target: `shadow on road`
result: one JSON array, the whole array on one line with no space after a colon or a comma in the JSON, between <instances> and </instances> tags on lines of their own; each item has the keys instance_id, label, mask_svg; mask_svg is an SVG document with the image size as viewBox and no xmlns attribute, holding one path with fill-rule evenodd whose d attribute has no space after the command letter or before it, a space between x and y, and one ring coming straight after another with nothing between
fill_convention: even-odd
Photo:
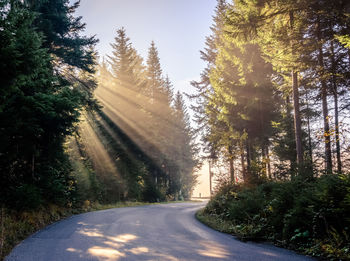
<instances>
[{"instance_id":1,"label":"shadow on road","mask_svg":"<svg viewBox=\"0 0 350 261\"><path fill-rule=\"evenodd\" d=\"M264 261L302 261L311 259L287 250L261 244L245 243L237 240L232 236L215 231L205 226L194 218L195 211L205 206L205 201L196 203L180 203L127 208L111 209L78 215L52 225L29 238L16 247L6 261L51 261L62 260L66 261L95 260L109 261L116 260L129 260L133 261L144 260L162 260L167 261L186 260L193 261L226 260L249 261L255 260Z\"/></svg>"}]
</instances>

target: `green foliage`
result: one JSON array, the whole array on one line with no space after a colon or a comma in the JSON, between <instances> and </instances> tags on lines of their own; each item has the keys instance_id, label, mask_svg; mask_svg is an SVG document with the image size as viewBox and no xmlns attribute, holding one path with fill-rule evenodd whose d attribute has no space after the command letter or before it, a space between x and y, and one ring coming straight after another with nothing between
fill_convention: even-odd
<instances>
[{"instance_id":1,"label":"green foliage","mask_svg":"<svg viewBox=\"0 0 350 261\"><path fill-rule=\"evenodd\" d=\"M41 194L39 190L36 186L29 184L24 184L19 186L18 186L14 192L14 195L12 200L14 205L20 210L23 209L35 209L41 205L43 200Z\"/></svg>"},{"instance_id":2,"label":"green foliage","mask_svg":"<svg viewBox=\"0 0 350 261\"><path fill-rule=\"evenodd\" d=\"M339 116L348 103L345 95L349 80L348 67L349 52L346 48L348 40L349 9L345 1L284 1L280 0L266 1L232 1L218 0L211 29L212 33L206 40L206 47L201 53L201 57L208 66L202 71L200 81L191 83L197 90L197 94L189 96L198 103L193 108L198 126L198 132L202 134L202 144L207 157L214 159L218 157L230 163L230 174L234 173L232 165L239 165L239 173L246 184L257 178L278 179L283 180L299 175L307 178L314 174L312 169L316 166L317 160L323 157L315 152L321 150L321 146L325 146L325 157L327 173L332 173L332 143L336 143L337 165L337 172L341 173L342 161ZM317 131L314 122L320 121L323 117L323 134L316 138L313 134ZM329 95L333 95L335 110L328 108ZM334 111L334 128L331 116ZM334 131L336 139L330 139ZM318 107L322 102L322 112ZM315 104L310 103L315 100Z\"/></svg>"},{"instance_id":3,"label":"green foliage","mask_svg":"<svg viewBox=\"0 0 350 261\"><path fill-rule=\"evenodd\" d=\"M326 175L319 178L310 180L306 182L301 179L280 183L273 182L267 183L251 188L228 185L224 185L210 202L204 210L205 215L215 217L231 224L230 231L243 239L264 240L272 241L279 245L292 248L311 255L345 259L349 258L349 232L350 221L348 217L350 213L350 205L348 200L350 185L350 175Z\"/></svg>"},{"instance_id":4,"label":"green foliage","mask_svg":"<svg viewBox=\"0 0 350 261\"><path fill-rule=\"evenodd\" d=\"M92 55L86 48L94 43L93 39L87 42L77 36L84 27L72 16L74 9L69 8L68 1L2 1L0 7L0 57L2 85L0 93L0 172L2 173L0 199L0 204L15 209L25 209L37 207L41 204L54 203L62 205L71 205L75 189L74 180L70 177L71 165L65 153L64 142L66 136L73 133L82 108L94 103L90 92L94 89L93 78L82 75L93 71L94 59ZM62 34L59 40L55 31L47 31L47 27L42 26L43 17L47 17L45 26L55 24ZM68 66L76 66L74 71L82 77L64 74ZM68 34L74 31L74 36L68 38ZM60 61L65 61L68 65L63 65ZM86 85L83 91L82 82ZM59 69L56 64L62 64ZM65 49L65 52L58 51Z\"/></svg>"},{"instance_id":5,"label":"green foliage","mask_svg":"<svg viewBox=\"0 0 350 261\"><path fill-rule=\"evenodd\" d=\"M142 71L143 67L142 63L142 59L137 53L130 43L130 39L126 36L126 32L124 28L120 28L122 29L117 30L117 35L115 38L115 43L111 44L111 46L113 49L112 56L108 56L109 60L109 64L111 65L112 73L115 78L114 79L121 88L132 89L135 93L140 92L141 85L143 84L142 75Z\"/></svg>"},{"instance_id":6,"label":"green foliage","mask_svg":"<svg viewBox=\"0 0 350 261\"><path fill-rule=\"evenodd\" d=\"M85 72L92 73L94 72L94 60L93 51L92 47L99 41L94 37L81 36L79 33L85 29L85 24L81 22L82 17L74 17L74 13L79 6L79 1L77 1L71 6L68 0L41 0L37 1L25 0L25 5L33 12L37 14L34 23L36 30L44 35L43 43L43 47L48 49L49 53L53 54L60 63L61 67L69 66L80 69Z\"/></svg>"},{"instance_id":7,"label":"green foliage","mask_svg":"<svg viewBox=\"0 0 350 261\"><path fill-rule=\"evenodd\" d=\"M159 190L156 186L152 181L148 181L142 193L142 200L146 202L156 202L165 201L165 193Z\"/></svg>"},{"instance_id":8,"label":"green foliage","mask_svg":"<svg viewBox=\"0 0 350 261\"><path fill-rule=\"evenodd\" d=\"M109 117L102 112L100 113L101 119L94 118L95 123L95 127L99 132L100 138L104 143L105 149L112 158L117 159L114 163L117 170L121 177L116 178L112 173L111 177L104 178L104 181L100 180L106 192L103 202L113 202L121 200L134 200L138 201L142 200L142 192L144 188L143 181L148 174L148 171L143 160L147 157L133 141L129 138L127 134L122 131ZM112 137L103 124L103 122L112 129L115 135L117 135L118 139ZM142 159L137 155L142 155Z\"/></svg>"}]
</instances>

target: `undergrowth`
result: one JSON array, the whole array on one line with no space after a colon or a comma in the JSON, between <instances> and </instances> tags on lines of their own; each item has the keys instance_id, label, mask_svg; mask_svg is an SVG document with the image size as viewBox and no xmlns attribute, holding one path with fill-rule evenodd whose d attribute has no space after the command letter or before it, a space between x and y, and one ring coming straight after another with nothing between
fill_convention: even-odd
<instances>
[{"instance_id":1,"label":"undergrowth","mask_svg":"<svg viewBox=\"0 0 350 261\"><path fill-rule=\"evenodd\" d=\"M233 234L242 240L267 241L274 242L276 245L296 250L301 253L316 257L332 260L350 260L350 175L327 175L306 181L297 179L286 182L271 182L248 188L235 185L223 185L215 196L209 202L205 208L197 213L197 218L204 223L220 231Z\"/></svg>"}]
</instances>

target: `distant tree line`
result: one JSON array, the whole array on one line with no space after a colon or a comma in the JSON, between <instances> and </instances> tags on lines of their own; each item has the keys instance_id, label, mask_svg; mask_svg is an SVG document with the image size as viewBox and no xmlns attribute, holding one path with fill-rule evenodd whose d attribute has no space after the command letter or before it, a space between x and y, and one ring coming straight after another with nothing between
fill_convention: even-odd
<instances>
[{"instance_id":1,"label":"distant tree line","mask_svg":"<svg viewBox=\"0 0 350 261\"><path fill-rule=\"evenodd\" d=\"M317 176L321 173L339 173L349 170L349 94L350 52L349 47L350 5L345 1L231 1L218 0L211 34L206 40L206 47L201 53L201 58L207 63L200 80L191 82L198 92L190 97L196 102L193 106L206 154L212 161L223 157L227 163L231 182L241 181L252 182L259 180L283 179L298 176L308 177Z\"/></svg>"}]
</instances>

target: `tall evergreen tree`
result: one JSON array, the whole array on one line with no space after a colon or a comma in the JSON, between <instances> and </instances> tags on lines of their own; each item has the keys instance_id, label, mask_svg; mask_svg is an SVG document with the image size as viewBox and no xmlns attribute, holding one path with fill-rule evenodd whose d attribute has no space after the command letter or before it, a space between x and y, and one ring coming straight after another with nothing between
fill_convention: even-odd
<instances>
[{"instance_id":1,"label":"tall evergreen tree","mask_svg":"<svg viewBox=\"0 0 350 261\"><path fill-rule=\"evenodd\" d=\"M49 53L53 55L57 66L67 65L75 67L91 73L94 72L94 51L90 48L95 45L98 41L93 35L92 37L82 36L79 33L84 30L86 25L81 22L82 18L81 16L75 17L74 14L76 10L80 5L80 1L76 1L73 5L69 5L69 0L24 0L25 5L32 11L37 14L34 23L38 31L42 33L45 36L43 40L43 47L49 49Z\"/></svg>"},{"instance_id":2,"label":"tall evergreen tree","mask_svg":"<svg viewBox=\"0 0 350 261\"><path fill-rule=\"evenodd\" d=\"M196 147L194 143L194 138L192 129L190 125L190 120L185 103L182 96L180 92L177 92L174 99L174 115L175 129L173 130L175 133L176 148L175 153L176 157L177 177L178 181L173 183L177 184L177 192L183 197L187 198L191 195L191 191L196 181L196 177L194 175L194 169L198 163L195 158L196 151Z\"/></svg>"},{"instance_id":3,"label":"tall evergreen tree","mask_svg":"<svg viewBox=\"0 0 350 261\"><path fill-rule=\"evenodd\" d=\"M224 1L218 1L214 22L217 27L213 30L214 34L207 41L208 48L206 53L202 53L202 58L208 62L208 68L202 73L202 82L192 82L199 91L198 95L191 98L199 98L200 105L195 108L199 121L205 122L204 133L205 142L211 147L210 151L216 150L218 154L222 152L229 162L231 181L235 181L233 168L234 150L244 147L241 158L245 158L248 170L252 170L252 164L256 164L258 153L253 153L258 147L261 152L261 162L268 162L269 141L272 131L271 121L275 112L274 103L270 98L274 96L272 83L270 77L272 70L271 65L263 60L260 48L256 44L242 41L238 38L228 37L224 32L229 28L225 28L225 17L228 6ZM244 161L241 161L243 176L248 177ZM265 169L266 175L270 175L268 163ZM205 115L202 121L199 114Z\"/></svg>"},{"instance_id":4,"label":"tall evergreen tree","mask_svg":"<svg viewBox=\"0 0 350 261\"><path fill-rule=\"evenodd\" d=\"M155 103L160 100L159 96L163 94L165 92L164 85L164 80L161 67L157 48L156 47L154 41L152 41L148 52L147 63L147 78L148 80L146 96L150 97L151 103Z\"/></svg>"},{"instance_id":5,"label":"tall evergreen tree","mask_svg":"<svg viewBox=\"0 0 350 261\"><path fill-rule=\"evenodd\" d=\"M215 97L212 96L213 92L213 89L211 85L209 76L213 68L215 68L215 64L218 48L222 40L224 21L224 16L227 8L227 4L225 0L218 0L215 11L215 15L213 16L214 22L212 26L210 27L212 34L206 38L205 47L203 51L200 51L201 58L207 65L205 69L201 73L199 81L192 81L191 84L196 90L196 94L188 95L193 102L190 107L194 113L194 119L198 127L196 129L196 133L202 137L202 149L206 152L206 156L212 159L216 158L219 153L218 141L214 138L213 134L209 139L210 134L217 133L217 137L222 136L226 125L217 121L217 111L215 107ZM207 117L210 112L213 117Z\"/></svg>"},{"instance_id":6,"label":"tall evergreen tree","mask_svg":"<svg viewBox=\"0 0 350 261\"><path fill-rule=\"evenodd\" d=\"M1 72L4 85L1 95L0 124L1 145L0 160L1 173L5 173L2 180L1 203L14 207L34 207L44 201L65 204L72 200L71 195L74 183L70 176L70 165L63 146L65 137L74 131L75 124L78 120L80 110L86 103L85 93L79 88L73 88L81 84L72 85L57 72L58 66L54 57L48 50L44 43L46 35L38 29L36 22L41 13L33 13L28 3L24 1L9 1L0 7L1 33L0 54L1 66L5 66ZM87 66L92 67L92 62L80 61ZM78 35L79 30L75 30L74 34ZM86 81L92 81L87 76ZM90 88L94 88L93 82Z\"/></svg>"},{"instance_id":7,"label":"tall evergreen tree","mask_svg":"<svg viewBox=\"0 0 350 261\"><path fill-rule=\"evenodd\" d=\"M116 80L117 85L121 88L125 88L133 91L136 93L140 92L141 88L140 84L142 81L143 66L142 65L142 59L137 53L135 49L131 46L130 39L126 36L126 32L124 28L120 28L122 29L117 30L117 35L115 38L115 43L111 44L113 49L112 56L108 56L110 65L111 65L112 72Z\"/></svg>"},{"instance_id":8,"label":"tall evergreen tree","mask_svg":"<svg viewBox=\"0 0 350 261\"><path fill-rule=\"evenodd\" d=\"M324 130L324 139L326 171L332 173L332 154L331 141L332 131L330 125L330 115L328 107L328 97L331 93L334 99L335 137L337 165L338 172L341 172L341 166L339 126L339 88L344 82L344 75L341 68L344 63L344 59L347 55L346 50L341 46L337 40L338 35L342 35L346 32L349 19L345 12L347 5L344 1L332 1L332 3L325 3L321 1L309 2L310 8L308 12L308 35L313 43L313 51L310 55L314 60L313 69L317 75L322 103ZM337 58L335 51L337 49Z\"/></svg>"}]
</instances>

